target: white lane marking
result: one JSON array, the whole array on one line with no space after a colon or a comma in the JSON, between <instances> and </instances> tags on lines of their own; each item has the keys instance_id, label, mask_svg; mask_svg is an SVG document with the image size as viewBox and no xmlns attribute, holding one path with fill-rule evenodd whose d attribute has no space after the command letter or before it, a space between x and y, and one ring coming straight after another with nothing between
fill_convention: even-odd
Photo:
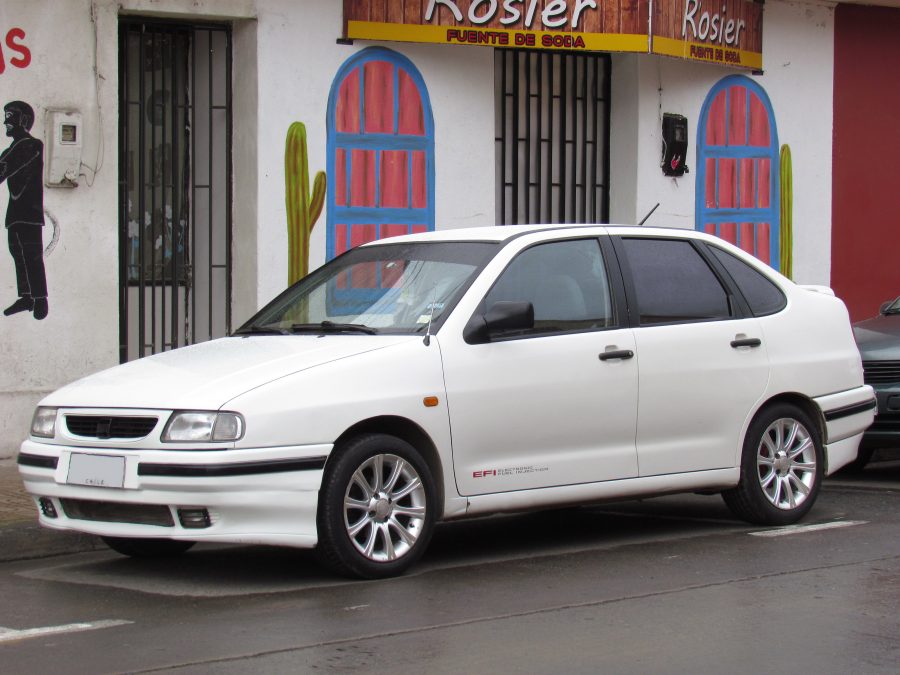
<instances>
[{"instance_id":1,"label":"white lane marking","mask_svg":"<svg viewBox=\"0 0 900 675\"><path fill-rule=\"evenodd\" d=\"M37 637L54 634L60 634L109 628L124 625L132 624L134 622L123 620L100 620L102 621L65 624L65 625L18 630L0 627L0 643Z\"/></svg>"},{"instance_id":2,"label":"white lane marking","mask_svg":"<svg viewBox=\"0 0 900 675\"><path fill-rule=\"evenodd\" d=\"M807 525L792 525L774 529L747 533L752 536L765 537L774 537L805 533L868 524L869 521L835 521L835 522Z\"/></svg>"}]
</instances>

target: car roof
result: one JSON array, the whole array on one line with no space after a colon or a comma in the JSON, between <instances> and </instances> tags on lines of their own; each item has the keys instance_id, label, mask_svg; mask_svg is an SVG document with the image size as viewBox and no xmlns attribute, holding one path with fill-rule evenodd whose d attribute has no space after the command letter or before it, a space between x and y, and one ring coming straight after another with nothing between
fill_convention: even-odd
<instances>
[{"instance_id":1,"label":"car roof","mask_svg":"<svg viewBox=\"0 0 900 675\"><path fill-rule=\"evenodd\" d=\"M493 242L503 242L513 238L533 233L545 232L564 233L571 231L573 235L585 229L593 234L602 234L614 230L616 234L637 234L647 236L676 236L707 239L708 236L691 229L681 228L641 227L633 225L601 224L538 224L536 225L510 225L470 227L446 229L423 233L393 237L369 242L367 246L389 243L399 243L432 241L437 242L472 242L476 241Z\"/></svg>"},{"instance_id":2,"label":"car roof","mask_svg":"<svg viewBox=\"0 0 900 675\"><path fill-rule=\"evenodd\" d=\"M778 279L782 285L791 281L772 268L745 251L714 235L692 229L681 227L649 227L621 224L537 224L535 225L509 225L468 227L447 229L409 235L404 235L372 241L362 246L372 246L424 242L491 242L503 244L519 237L540 233L551 233L558 237L598 236L605 234L612 234L628 236L691 239L704 241L724 249L753 267L771 280Z\"/></svg>"}]
</instances>

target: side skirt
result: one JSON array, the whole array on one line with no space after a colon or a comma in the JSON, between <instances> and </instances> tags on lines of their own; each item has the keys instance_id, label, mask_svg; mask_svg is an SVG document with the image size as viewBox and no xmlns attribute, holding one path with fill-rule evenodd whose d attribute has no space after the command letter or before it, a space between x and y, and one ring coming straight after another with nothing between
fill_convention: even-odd
<instances>
[{"instance_id":1,"label":"side skirt","mask_svg":"<svg viewBox=\"0 0 900 675\"><path fill-rule=\"evenodd\" d=\"M633 478L593 483L499 493L469 497L469 506L465 513L466 516L492 513L525 511L554 506L586 504L607 501L614 501L638 497L647 497L686 492L715 491L733 487L739 482L740 468L731 468L678 474Z\"/></svg>"}]
</instances>

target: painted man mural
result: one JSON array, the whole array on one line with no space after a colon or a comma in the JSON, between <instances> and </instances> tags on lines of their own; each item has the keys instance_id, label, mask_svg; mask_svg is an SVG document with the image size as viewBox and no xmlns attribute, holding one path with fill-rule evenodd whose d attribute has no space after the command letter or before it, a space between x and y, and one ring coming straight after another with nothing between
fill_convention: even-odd
<instances>
[{"instance_id":1,"label":"painted man mural","mask_svg":"<svg viewBox=\"0 0 900 675\"><path fill-rule=\"evenodd\" d=\"M9 193L5 224L8 234L9 250L14 262L17 283L18 299L3 311L6 316L25 311L32 311L34 319L43 320L48 314L48 297L43 257L42 229L44 225L42 176L43 170L43 143L29 134L35 119L34 112L30 105L21 101L11 101L4 106L4 122L7 137L12 139L10 146L0 154L0 183L6 182Z\"/></svg>"}]
</instances>

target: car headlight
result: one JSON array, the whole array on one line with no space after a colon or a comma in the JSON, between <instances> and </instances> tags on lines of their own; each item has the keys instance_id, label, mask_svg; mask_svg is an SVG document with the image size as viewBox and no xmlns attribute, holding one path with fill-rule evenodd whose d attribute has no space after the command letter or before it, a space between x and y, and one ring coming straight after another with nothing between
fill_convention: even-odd
<instances>
[{"instance_id":1,"label":"car headlight","mask_svg":"<svg viewBox=\"0 0 900 675\"><path fill-rule=\"evenodd\" d=\"M168 422L163 432L161 440L165 442L199 442L232 441L240 439L244 430L244 422L242 417L235 413L226 412L186 411L174 413Z\"/></svg>"},{"instance_id":2,"label":"car headlight","mask_svg":"<svg viewBox=\"0 0 900 675\"><path fill-rule=\"evenodd\" d=\"M38 406L34 413L31 426L31 435L44 438L53 438L55 434L55 425L58 409L54 407L48 407Z\"/></svg>"}]
</instances>

